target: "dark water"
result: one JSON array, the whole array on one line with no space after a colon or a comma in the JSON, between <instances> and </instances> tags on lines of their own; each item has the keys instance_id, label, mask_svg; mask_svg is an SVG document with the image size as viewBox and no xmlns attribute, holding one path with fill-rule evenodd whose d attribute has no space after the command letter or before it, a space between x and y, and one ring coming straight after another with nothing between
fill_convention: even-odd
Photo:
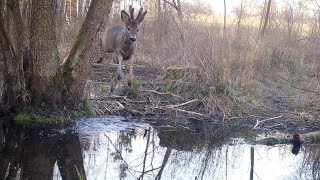
<instances>
[{"instance_id":1,"label":"dark water","mask_svg":"<svg viewBox=\"0 0 320 180\"><path fill-rule=\"evenodd\" d=\"M318 145L303 146L297 155L292 154L292 145L267 146L263 145L249 145L243 138L253 138L241 128L229 127L214 127L204 126L201 131L194 132L185 127L174 129L167 127L154 129L148 124L128 122L121 118L96 118L83 120L70 127L51 130L9 129L4 125L0 125L0 179L91 179L95 180L114 179L174 179L178 180L193 179L241 180L245 179L282 180L319 179L320 169L320 149Z\"/></svg>"}]
</instances>

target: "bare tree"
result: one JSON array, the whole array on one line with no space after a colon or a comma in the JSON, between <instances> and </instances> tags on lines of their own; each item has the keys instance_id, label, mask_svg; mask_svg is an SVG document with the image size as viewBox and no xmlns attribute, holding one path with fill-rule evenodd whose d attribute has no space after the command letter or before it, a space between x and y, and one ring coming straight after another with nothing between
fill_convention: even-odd
<instances>
[{"instance_id":1,"label":"bare tree","mask_svg":"<svg viewBox=\"0 0 320 180\"><path fill-rule=\"evenodd\" d=\"M263 39L265 35L266 29L268 24L270 13L271 5L271 1L273 0L268 0L267 10L266 13L263 26L261 32L260 36L260 40L264 40Z\"/></svg>"},{"instance_id":2,"label":"bare tree","mask_svg":"<svg viewBox=\"0 0 320 180\"><path fill-rule=\"evenodd\" d=\"M237 35L240 31L240 28L243 16L244 10L244 3L246 3L242 0L240 4L240 9L236 12L237 16Z\"/></svg>"},{"instance_id":3,"label":"bare tree","mask_svg":"<svg viewBox=\"0 0 320 180\"><path fill-rule=\"evenodd\" d=\"M226 0L224 0L224 21L223 32L224 40L226 40Z\"/></svg>"},{"instance_id":4,"label":"bare tree","mask_svg":"<svg viewBox=\"0 0 320 180\"><path fill-rule=\"evenodd\" d=\"M166 3L173 7L176 11L178 15L179 22L175 21L175 22L179 29L179 31L181 38L180 37L181 43L181 47L183 51L183 57L181 58L185 57L185 53L187 44L186 39L186 33L185 28L184 15L182 10L181 1L179 0L175 1L175 0L170 1L166 0L162 0Z\"/></svg>"}]
</instances>

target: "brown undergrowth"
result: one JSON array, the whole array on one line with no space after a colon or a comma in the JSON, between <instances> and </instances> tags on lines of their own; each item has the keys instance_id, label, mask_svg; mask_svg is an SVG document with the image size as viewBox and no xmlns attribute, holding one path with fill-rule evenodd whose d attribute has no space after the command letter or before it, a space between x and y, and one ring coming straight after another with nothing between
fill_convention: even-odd
<instances>
[{"instance_id":1,"label":"brown undergrowth","mask_svg":"<svg viewBox=\"0 0 320 180\"><path fill-rule=\"evenodd\" d=\"M88 84L87 91L89 101L95 114L100 116L105 115L123 116L130 118L137 118L145 120L160 120L166 123L184 125L198 122L213 121L235 125L248 126L253 129L281 130L290 131L302 131L317 130L320 126L319 118L314 114L291 111L285 100L275 102L273 98L263 97L255 91L250 91L242 92L223 82L218 83L214 83L206 78L204 73L197 68L193 67L180 67L170 66L166 68L158 68L161 66L154 66L150 64L140 62L136 63L134 68L135 74L135 79L132 87L128 87L125 82L125 78L118 83L115 92L110 93L110 84L115 78L117 65L106 61L105 64L93 64L92 68L91 79Z\"/></svg>"}]
</instances>

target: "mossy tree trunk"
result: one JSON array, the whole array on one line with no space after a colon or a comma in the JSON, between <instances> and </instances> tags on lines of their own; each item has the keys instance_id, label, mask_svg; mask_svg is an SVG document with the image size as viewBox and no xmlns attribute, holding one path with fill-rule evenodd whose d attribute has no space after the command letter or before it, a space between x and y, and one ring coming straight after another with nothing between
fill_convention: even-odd
<instances>
[{"instance_id":1,"label":"mossy tree trunk","mask_svg":"<svg viewBox=\"0 0 320 180\"><path fill-rule=\"evenodd\" d=\"M13 0L6 3L0 3L0 8L6 12L0 12L0 58L4 58L3 68L4 86L1 104L4 108L6 113L21 111L27 106L42 107L47 107L66 106L73 108L81 106L84 99L84 90L91 60L95 57L96 42L98 38L98 33L101 26L104 26L108 18L113 0L92 0L86 18L71 50L64 64L60 66L60 60L58 52L56 34L57 0L50 1L42 0L32 1L30 12L30 17L26 18L21 16L19 4L21 0ZM23 18L31 21L30 27L23 24ZM29 61L26 57L25 49L30 52ZM30 32L30 36L25 34L25 32Z\"/></svg>"},{"instance_id":2,"label":"mossy tree trunk","mask_svg":"<svg viewBox=\"0 0 320 180\"><path fill-rule=\"evenodd\" d=\"M90 64L96 55L98 48L97 44L99 31L105 26L106 22L109 18L109 16L112 5L113 0L93 0L89 8L87 15L81 28L78 34L74 44L68 56L65 60L63 67L63 71L64 83L66 88L63 95L64 103L69 106L74 107L82 105L85 98L83 91L85 87L86 82L89 70Z\"/></svg>"}]
</instances>

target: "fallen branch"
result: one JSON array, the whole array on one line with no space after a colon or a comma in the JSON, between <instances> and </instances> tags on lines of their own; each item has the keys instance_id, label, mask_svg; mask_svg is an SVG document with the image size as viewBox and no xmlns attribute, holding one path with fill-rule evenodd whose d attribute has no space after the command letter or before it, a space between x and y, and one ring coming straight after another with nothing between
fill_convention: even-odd
<instances>
[{"instance_id":1,"label":"fallen branch","mask_svg":"<svg viewBox=\"0 0 320 180\"><path fill-rule=\"evenodd\" d=\"M132 103L147 103L147 101L137 101L129 99L127 96L122 96L114 95L110 95L112 96L108 96L100 99L103 100L107 98L114 99L121 99L127 102Z\"/></svg>"},{"instance_id":2,"label":"fallen branch","mask_svg":"<svg viewBox=\"0 0 320 180\"><path fill-rule=\"evenodd\" d=\"M104 114L102 110L97 107L93 105L92 110L93 110L95 114L100 116Z\"/></svg>"},{"instance_id":3,"label":"fallen branch","mask_svg":"<svg viewBox=\"0 0 320 180\"><path fill-rule=\"evenodd\" d=\"M280 115L282 116L273 117L265 119L260 121L257 119L257 123L256 124L253 128L253 130L256 129L256 128L259 124L264 122L267 121L281 118L284 116Z\"/></svg>"},{"instance_id":4,"label":"fallen branch","mask_svg":"<svg viewBox=\"0 0 320 180\"><path fill-rule=\"evenodd\" d=\"M182 99L182 97L178 95L171 93L165 93L153 90L141 90L141 92L149 92L160 95L170 95L174 97Z\"/></svg>"},{"instance_id":5,"label":"fallen branch","mask_svg":"<svg viewBox=\"0 0 320 180\"><path fill-rule=\"evenodd\" d=\"M148 108L155 109L167 109L176 111L183 112L188 114L200 116L204 117L208 117L205 115L197 112L191 111L189 111L177 108L170 107L164 106L161 106L157 107L150 107Z\"/></svg>"},{"instance_id":6,"label":"fallen branch","mask_svg":"<svg viewBox=\"0 0 320 180\"><path fill-rule=\"evenodd\" d=\"M187 105L188 104L195 102L199 102L201 100L195 99L179 104L175 105L168 105L165 107L170 108L175 108Z\"/></svg>"}]
</instances>

